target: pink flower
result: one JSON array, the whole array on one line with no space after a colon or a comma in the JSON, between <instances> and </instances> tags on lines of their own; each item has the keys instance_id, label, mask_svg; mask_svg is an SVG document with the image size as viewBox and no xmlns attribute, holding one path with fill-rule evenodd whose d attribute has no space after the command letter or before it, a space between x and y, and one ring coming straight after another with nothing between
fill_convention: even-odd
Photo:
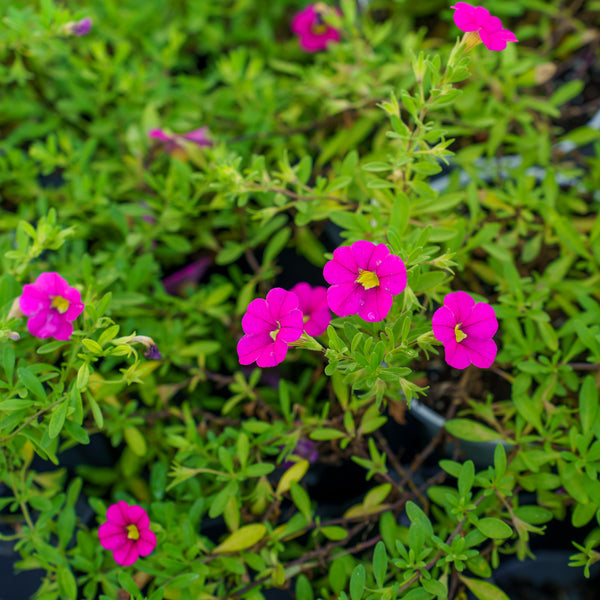
<instances>
[{"instance_id":1,"label":"pink flower","mask_svg":"<svg viewBox=\"0 0 600 600\"><path fill-rule=\"evenodd\" d=\"M292 32L296 34L299 38L300 45L304 51L311 53L326 49L329 42L340 42L340 34L336 29L324 23L323 18L331 8L321 2L308 5L301 11L294 15L291 26Z\"/></svg>"},{"instance_id":2,"label":"pink flower","mask_svg":"<svg viewBox=\"0 0 600 600\"><path fill-rule=\"evenodd\" d=\"M303 316L298 307L299 301L296 295L281 288L274 288L268 292L266 299L254 299L248 306L246 314L242 317L242 328L245 334L238 343L237 348L240 364L246 365L255 361L259 367L272 367L282 362L287 354L288 344L297 340L301 337L303 330Z\"/></svg>"},{"instance_id":3,"label":"pink flower","mask_svg":"<svg viewBox=\"0 0 600 600\"><path fill-rule=\"evenodd\" d=\"M291 290L299 299L299 307L303 314L304 326L304 331L311 336L318 336L325 332L330 322L331 318L330 312L327 300L327 289L323 286L318 286L313 288L310 284L303 282L295 285Z\"/></svg>"},{"instance_id":4,"label":"pink flower","mask_svg":"<svg viewBox=\"0 0 600 600\"><path fill-rule=\"evenodd\" d=\"M488 304L483 302L475 303L474 299L465 292L460 291L447 294L444 300L444 305L434 312L432 324L435 338L444 344L446 362L452 367L459 369L464 369L472 363L477 367L486 368L491 366L497 354L497 346L491 338L497 332L498 324L494 309Z\"/></svg>"},{"instance_id":5,"label":"pink flower","mask_svg":"<svg viewBox=\"0 0 600 600\"><path fill-rule=\"evenodd\" d=\"M70 287L65 279L55 272L47 272L39 275L34 283L24 285L22 294L19 299L19 306L22 313L29 317L27 327L30 334L42 339L53 337L58 340L69 340L73 331L72 322L84 311L84 305L81 301L81 294L75 287Z\"/></svg>"},{"instance_id":6,"label":"pink flower","mask_svg":"<svg viewBox=\"0 0 600 600\"><path fill-rule=\"evenodd\" d=\"M152 129L148 134L150 138L156 139L164 143L165 149L168 153L172 152L178 148L184 148L184 140L192 142L200 147L210 147L213 145L212 141L208 139L206 135L209 130L209 127L202 127L183 134L171 134L167 133L161 129Z\"/></svg>"},{"instance_id":7,"label":"pink flower","mask_svg":"<svg viewBox=\"0 0 600 600\"><path fill-rule=\"evenodd\" d=\"M506 48L508 42L519 42L513 32L503 28L501 20L497 17L493 17L486 8L473 6L465 2L458 2L450 8L455 9L454 17L454 21L457 27L462 31L470 33L464 38L468 49L482 42L489 50L500 51Z\"/></svg>"},{"instance_id":8,"label":"pink flower","mask_svg":"<svg viewBox=\"0 0 600 600\"><path fill-rule=\"evenodd\" d=\"M386 245L382 243L377 245L368 241L357 241L349 247L340 247L333 251L333 259L326 264L323 271L325 280L331 284L327 291L328 306L341 317L356 314L366 321L374 322L384 320L392 306L393 296L401 293L406 286L407 280L406 266L399 257L390 253Z\"/></svg>"},{"instance_id":9,"label":"pink flower","mask_svg":"<svg viewBox=\"0 0 600 600\"><path fill-rule=\"evenodd\" d=\"M139 557L149 555L154 549L157 543L155 534L149 528L150 522L147 512L138 505L129 505L124 501L120 501L107 508L107 521L100 526L98 533L102 547L113 552L113 559L122 566L129 566L136 562Z\"/></svg>"}]
</instances>

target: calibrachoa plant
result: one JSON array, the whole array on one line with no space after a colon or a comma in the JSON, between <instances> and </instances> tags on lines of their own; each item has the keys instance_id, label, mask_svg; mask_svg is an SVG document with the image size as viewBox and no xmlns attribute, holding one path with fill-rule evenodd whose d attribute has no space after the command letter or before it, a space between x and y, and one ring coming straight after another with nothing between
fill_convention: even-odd
<instances>
[{"instance_id":1,"label":"calibrachoa plant","mask_svg":"<svg viewBox=\"0 0 600 600\"><path fill-rule=\"evenodd\" d=\"M581 125L593 116L590 41L600 37L591 2L569 8L565 19L537 3L391 2L303 2L171 3L149 0L124 10L115 0L90 0L81 15L65 3L24 1L9 9L0 28L3 91L0 109L0 574L29 570L32 589L3 588L35 599L264 600L273 587L299 600L412 600L507 599L504 561L530 561L537 544L564 545L583 591L600 554L600 404L598 399L600 230L595 191L600 180L596 130ZM446 425L432 438L418 421L429 411ZM557 520L568 539L544 541ZM522 585L542 599L534 580Z\"/></svg>"}]
</instances>

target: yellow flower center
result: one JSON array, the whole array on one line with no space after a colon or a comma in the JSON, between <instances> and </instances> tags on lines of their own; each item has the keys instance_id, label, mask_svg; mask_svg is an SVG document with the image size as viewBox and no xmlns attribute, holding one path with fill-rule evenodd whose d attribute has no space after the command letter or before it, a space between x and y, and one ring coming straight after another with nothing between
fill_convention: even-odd
<instances>
[{"instance_id":1,"label":"yellow flower center","mask_svg":"<svg viewBox=\"0 0 600 600\"><path fill-rule=\"evenodd\" d=\"M371 289L379 286L379 281L378 277L375 272L359 269L359 274L355 282L361 284L365 290Z\"/></svg>"},{"instance_id":2,"label":"yellow flower center","mask_svg":"<svg viewBox=\"0 0 600 600\"><path fill-rule=\"evenodd\" d=\"M328 11L327 5L321 2L319 2L314 5L314 9L316 18L316 22L310 28L312 33L316 35L321 35L325 33L328 29L328 25L323 22L323 17Z\"/></svg>"},{"instance_id":3,"label":"yellow flower center","mask_svg":"<svg viewBox=\"0 0 600 600\"><path fill-rule=\"evenodd\" d=\"M466 338L467 338L467 334L464 333L460 328L460 324L455 325L455 332L456 342L459 343Z\"/></svg>"},{"instance_id":4,"label":"yellow flower center","mask_svg":"<svg viewBox=\"0 0 600 600\"><path fill-rule=\"evenodd\" d=\"M69 301L61 296L54 296L52 300L51 307L57 309L59 313L64 314L68 310L69 306Z\"/></svg>"},{"instance_id":5,"label":"yellow flower center","mask_svg":"<svg viewBox=\"0 0 600 600\"><path fill-rule=\"evenodd\" d=\"M281 327L278 321L277 324L277 329L271 331L269 335L274 340L272 341L276 341L277 335L279 332L281 328Z\"/></svg>"},{"instance_id":6,"label":"yellow flower center","mask_svg":"<svg viewBox=\"0 0 600 600\"><path fill-rule=\"evenodd\" d=\"M471 31L466 33L463 37L462 42L465 46L465 51L467 52L482 42L481 38L478 31Z\"/></svg>"},{"instance_id":7,"label":"yellow flower center","mask_svg":"<svg viewBox=\"0 0 600 600\"><path fill-rule=\"evenodd\" d=\"M311 27L311 32L316 35L321 35L327 32L328 26L323 23L319 23L321 24L316 24L312 26Z\"/></svg>"},{"instance_id":8,"label":"yellow flower center","mask_svg":"<svg viewBox=\"0 0 600 600\"><path fill-rule=\"evenodd\" d=\"M139 532L136 526L132 524L131 524L127 526L127 538L133 540L137 540L141 537L140 536Z\"/></svg>"}]
</instances>

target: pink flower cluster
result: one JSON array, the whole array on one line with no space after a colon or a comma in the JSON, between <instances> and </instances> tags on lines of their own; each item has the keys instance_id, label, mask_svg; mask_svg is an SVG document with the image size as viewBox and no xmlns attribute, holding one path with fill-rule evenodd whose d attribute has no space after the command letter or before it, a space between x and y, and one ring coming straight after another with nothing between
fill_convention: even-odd
<instances>
[{"instance_id":1,"label":"pink flower cluster","mask_svg":"<svg viewBox=\"0 0 600 600\"><path fill-rule=\"evenodd\" d=\"M358 241L349 246L338 247L333 253L333 259L326 263L323 272L325 280L330 284L329 288L313 288L307 283L298 284L289 292L279 288L272 289L265 299L256 299L251 302L242 320L243 336L237 346L240 363L245 365L255 362L261 367L275 366L284 360L290 343L297 341L305 330L308 335L319 335L325 331L330 321L329 309L342 317L356 314L366 321L377 322L386 318L392 306L393 298L404 290L407 284L407 272L404 262L397 256L391 253L384 243L377 244L367 241ZM434 313L432 325L435 338L443 343L447 363L454 368L463 369L472 364L483 369L492 365L498 349L492 338L498 327L494 309L484 302L477 303L466 292L452 292L445 297L444 305Z\"/></svg>"},{"instance_id":2,"label":"pink flower cluster","mask_svg":"<svg viewBox=\"0 0 600 600\"><path fill-rule=\"evenodd\" d=\"M251 301L242 320L242 328L245 334L238 343L237 348L240 364L245 365L256 362L259 367L272 367L282 362L285 358L289 344L298 340L305 330L308 335L315 336L324 333L329 324L330 316L326 300L326 291L324 287L312 287L306 283L299 283L290 292L280 288L274 288L268 292L266 299L259 298Z\"/></svg>"},{"instance_id":3,"label":"pink flower cluster","mask_svg":"<svg viewBox=\"0 0 600 600\"><path fill-rule=\"evenodd\" d=\"M454 17L454 21L457 27L462 31L467 33L464 40L468 49L482 42L489 50L496 51L501 51L505 49L508 42L518 42L514 33L509 30L503 28L501 20L497 17L492 16L487 9L481 7L477 7L465 2L457 2L454 6L450 6L455 10Z\"/></svg>"}]
</instances>

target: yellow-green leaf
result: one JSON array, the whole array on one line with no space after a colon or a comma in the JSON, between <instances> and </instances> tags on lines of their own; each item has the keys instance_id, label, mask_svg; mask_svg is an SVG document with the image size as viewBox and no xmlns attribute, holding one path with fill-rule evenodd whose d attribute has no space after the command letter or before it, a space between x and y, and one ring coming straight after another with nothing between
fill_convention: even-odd
<instances>
[{"instance_id":1,"label":"yellow-green leaf","mask_svg":"<svg viewBox=\"0 0 600 600\"><path fill-rule=\"evenodd\" d=\"M291 466L282 476L276 488L276 495L279 496L289 490L291 482L295 482L298 483L304 476L308 469L309 465L308 460L300 460L300 461Z\"/></svg>"},{"instance_id":2,"label":"yellow-green leaf","mask_svg":"<svg viewBox=\"0 0 600 600\"><path fill-rule=\"evenodd\" d=\"M243 527L234 532L228 537L218 546L213 551L213 553L223 553L238 552L246 549L252 546L261 540L267 533L266 527L262 524L251 524Z\"/></svg>"}]
</instances>

